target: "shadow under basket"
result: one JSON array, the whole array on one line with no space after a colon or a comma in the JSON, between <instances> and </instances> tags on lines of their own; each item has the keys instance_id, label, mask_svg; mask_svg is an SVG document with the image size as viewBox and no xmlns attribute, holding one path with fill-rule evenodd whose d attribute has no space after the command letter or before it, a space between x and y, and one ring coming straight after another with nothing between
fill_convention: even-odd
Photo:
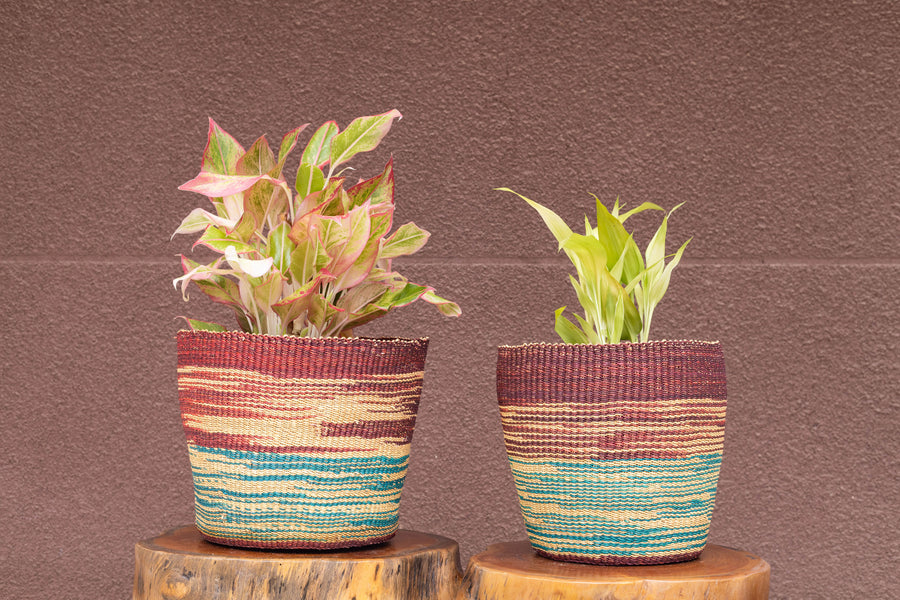
<instances>
[{"instance_id":1,"label":"shadow under basket","mask_svg":"<svg viewBox=\"0 0 900 600\"><path fill-rule=\"evenodd\" d=\"M537 553L556 560L613 565L642 565L680 562L695 559L706 545L723 451L726 404L725 365L719 342L662 341L603 345L532 344L498 348L497 390L505 442L530 542Z\"/></svg>"},{"instance_id":2,"label":"shadow under basket","mask_svg":"<svg viewBox=\"0 0 900 600\"><path fill-rule=\"evenodd\" d=\"M276 549L330 549L356 547L384 542L396 533L400 498L409 458L409 451L422 385L428 339L301 338L228 332L182 331L177 334L179 398L194 480L196 526L207 540L224 545Z\"/></svg>"}]
</instances>

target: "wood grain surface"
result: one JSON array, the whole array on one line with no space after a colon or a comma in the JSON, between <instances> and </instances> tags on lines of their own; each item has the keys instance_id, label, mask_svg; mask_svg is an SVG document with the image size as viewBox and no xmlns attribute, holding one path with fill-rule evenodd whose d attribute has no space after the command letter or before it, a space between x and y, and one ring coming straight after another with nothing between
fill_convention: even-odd
<instances>
[{"instance_id":1,"label":"wood grain surface","mask_svg":"<svg viewBox=\"0 0 900 600\"><path fill-rule=\"evenodd\" d=\"M538 556L527 541L494 544L484 552L472 557L458 595L458 600L673 600L764 600L768 598L770 567L764 560L747 552L710 544L696 560L676 564L645 566L600 566L556 561Z\"/></svg>"},{"instance_id":2,"label":"wood grain surface","mask_svg":"<svg viewBox=\"0 0 900 600\"><path fill-rule=\"evenodd\" d=\"M388 543L345 551L261 551L221 546L205 541L194 526L185 526L138 543L135 550L134 600L443 600L451 600L455 597L460 579L458 543L444 537L401 529Z\"/></svg>"}]
</instances>

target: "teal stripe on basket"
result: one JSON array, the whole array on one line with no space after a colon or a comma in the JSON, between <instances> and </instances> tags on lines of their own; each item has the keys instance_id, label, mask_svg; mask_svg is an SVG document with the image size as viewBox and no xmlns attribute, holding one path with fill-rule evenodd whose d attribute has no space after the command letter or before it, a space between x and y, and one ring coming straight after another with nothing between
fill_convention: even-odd
<instances>
[{"instance_id":1,"label":"teal stripe on basket","mask_svg":"<svg viewBox=\"0 0 900 600\"><path fill-rule=\"evenodd\" d=\"M408 457L392 458L375 456L330 458L235 450L189 445L195 485L197 525L205 532L222 538L268 540L329 540L378 537L391 534L396 528L401 490L408 464ZM254 482L266 482L265 492L254 489ZM233 481L244 482L240 489L234 489Z\"/></svg>"},{"instance_id":2,"label":"teal stripe on basket","mask_svg":"<svg viewBox=\"0 0 900 600\"><path fill-rule=\"evenodd\" d=\"M722 456L720 452L673 459L645 459L597 461L550 461L510 459L528 534L534 546L547 552L583 556L634 555L641 552L650 555L676 554L702 549L706 541Z\"/></svg>"}]
</instances>

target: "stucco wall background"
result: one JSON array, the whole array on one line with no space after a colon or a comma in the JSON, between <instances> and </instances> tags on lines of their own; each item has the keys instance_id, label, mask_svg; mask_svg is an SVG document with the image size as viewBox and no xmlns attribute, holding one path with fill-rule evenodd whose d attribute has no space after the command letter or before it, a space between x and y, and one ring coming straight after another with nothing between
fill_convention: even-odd
<instances>
[{"instance_id":1,"label":"stucco wall background","mask_svg":"<svg viewBox=\"0 0 900 600\"><path fill-rule=\"evenodd\" d=\"M359 333L431 337L425 387L400 525L458 539L465 558L494 542L525 537L502 444L494 387L496 345L553 339L552 310L575 301L552 239L531 208L491 188L506 185L548 205L574 224L591 208L590 191L607 201L687 203L671 220L670 239L695 237L654 320L655 338L721 339L726 352L729 392L726 450L710 541L755 552L772 563L772 598L895 598L900 587L898 348L900 296L900 10L894 2L485 2L232 2L52 2L0 3L0 169L5 185L0 211L4 242L0 256L0 598L129 598L135 542L192 520L192 487L177 407L174 342L180 313L213 320L219 313L196 294L187 306L170 284L189 239L168 240L181 218L205 199L175 189L197 172L209 115L246 145L265 132L272 142L300 123L350 119L397 108L404 114L376 153L356 166L369 177L393 154L398 188L398 221L414 221L434 234L427 247L402 267L463 306L463 317L445 320L427 305L404 308Z\"/></svg>"}]
</instances>

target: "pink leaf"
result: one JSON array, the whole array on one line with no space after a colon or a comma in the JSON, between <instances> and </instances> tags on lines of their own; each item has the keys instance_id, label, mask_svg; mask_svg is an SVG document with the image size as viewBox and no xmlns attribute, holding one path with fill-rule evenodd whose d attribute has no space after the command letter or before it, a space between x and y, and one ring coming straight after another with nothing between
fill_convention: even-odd
<instances>
[{"instance_id":1,"label":"pink leaf","mask_svg":"<svg viewBox=\"0 0 900 600\"><path fill-rule=\"evenodd\" d=\"M205 172L201 172L198 176L179 187L180 190L196 192L212 198L219 198L239 194L261 180L267 180L277 183L282 182L267 175L224 175Z\"/></svg>"}]
</instances>

